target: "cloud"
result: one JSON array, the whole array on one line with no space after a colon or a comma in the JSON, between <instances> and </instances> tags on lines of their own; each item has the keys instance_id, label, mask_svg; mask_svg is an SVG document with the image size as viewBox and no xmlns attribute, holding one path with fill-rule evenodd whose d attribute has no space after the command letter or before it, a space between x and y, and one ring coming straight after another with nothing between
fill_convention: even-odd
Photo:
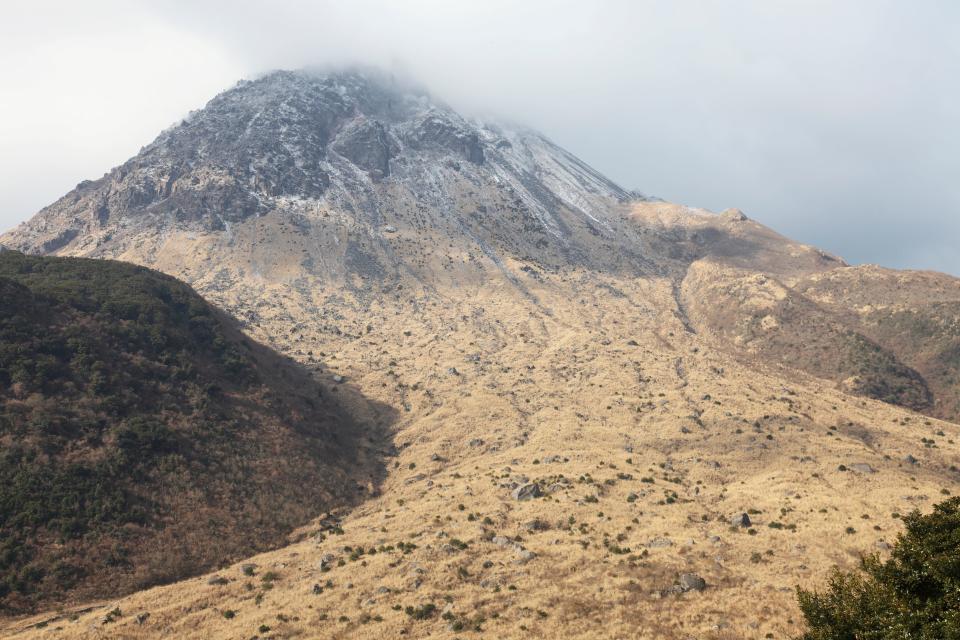
<instances>
[{"instance_id":1,"label":"cloud","mask_svg":"<svg viewBox=\"0 0 960 640\"><path fill-rule=\"evenodd\" d=\"M535 126L625 186L687 204L715 209L735 206L788 235L843 255L852 261L960 272L960 126L960 31L960 5L950 2L901 3L883 0L823 1L640 1L492 0L455 2L435 0L276 1L272 2L156 0L152 2L106 4L77 18L87 31L63 48L65 34L35 20L44 41L68 55L93 62L67 90L48 83L51 64L40 65L35 79L22 80L21 144L39 131L38 155L49 156L50 136L59 138L81 155L85 131L102 142L90 142L101 171L125 158L188 108L196 107L237 77L271 69L361 62L408 72L462 110L497 114ZM121 126L107 127L95 117L76 117L63 104L50 111L45 125L30 111L34 103L48 104L57 95L84 95L106 123L119 118ZM34 186L10 191L27 201L49 181L41 177ZM141 49L121 48L125 37L139 40ZM77 137L50 122L67 120ZM7 50L22 51L20 46L0 45L0 61ZM71 157L62 171L82 165ZM75 76L77 65L64 62Z\"/></svg>"}]
</instances>

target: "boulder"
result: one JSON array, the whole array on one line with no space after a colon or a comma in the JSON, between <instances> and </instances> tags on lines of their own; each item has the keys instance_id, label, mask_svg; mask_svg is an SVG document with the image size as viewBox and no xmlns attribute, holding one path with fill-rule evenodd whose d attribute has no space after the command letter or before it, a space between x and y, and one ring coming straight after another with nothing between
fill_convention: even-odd
<instances>
[{"instance_id":1,"label":"boulder","mask_svg":"<svg viewBox=\"0 0 960 640\"><path fill-rule=\"evenodd\" d=\"M519 486L512 491L512 497L517 500L530 500L541 496L542 492L538 484L534 483L527 483Z\"/></svg>"},{"instance_id":2,"label":"boulder","mask_svg":"<svg viewBox=\"0 0 960 640\"><path fill-rule=\"evenodd\" d=\"M740 513L733 516L730 521L731 526L735 527L739 527L746 528L750 527L752 523L750 518L748 514L744 512L745 513Z\"/></svg>"},{"instance_id":3,"label":"boulder","mask_svg":"<svg viewBox=\"0 0 960 640\"><path fill-rule=\"evenodd\" d=\"M700 575L693 573L684 573L679 576L678 584L682 592L697 591L703 591L706 587L706 582Z\"/></svg>"}]
</instances>

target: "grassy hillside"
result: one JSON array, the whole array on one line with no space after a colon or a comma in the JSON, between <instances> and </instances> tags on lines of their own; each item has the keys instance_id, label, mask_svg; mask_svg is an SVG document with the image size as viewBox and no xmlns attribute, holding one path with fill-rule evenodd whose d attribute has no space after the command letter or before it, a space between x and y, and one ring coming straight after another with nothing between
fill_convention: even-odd
<instances>
[{"instance_id":1,"label":"grassy hillside","mask_svg":"<svg viewBox=\"0 0 960 640\"><path fill-rule=\"evenodd\" d=\"M21 611L46 601L113 594L183 577L278 542L295 526L355 493L346 470L352 457L350 435L356 432L322 395L320 388L297 367L247 340L187 285L148 269L110 261L32 257L8 251L0 255L0 575L0 607Z\"/></svg>"}]
</instances>

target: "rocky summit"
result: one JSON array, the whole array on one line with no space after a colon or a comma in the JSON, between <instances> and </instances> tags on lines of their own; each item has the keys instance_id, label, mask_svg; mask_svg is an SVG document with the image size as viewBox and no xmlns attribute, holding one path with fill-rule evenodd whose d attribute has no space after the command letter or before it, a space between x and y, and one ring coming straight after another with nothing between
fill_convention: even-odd
<instances>
[{"instance_id":1,"label":"rocky summit","mask_svg":"<svg viewBox=\"0 0 960 640\"><path fill-rule=\"evenodd\" d=\"M801 632L794 587L820 585L833 566L853 567L862 553L887 550L901 529L900 515L929 506L959 486L960 281L944 275L859 266L782 236L734 209L716 214L627 192L532 129L465 118L418 87L375 71L278 72L240 83L162 134L131 160L71 192L1 238L0 244L21 252L119 259L175 275L237 320L246 334L300 363L364 432L354 454L380 482L257 555L209 573L105 601L72 603L63 610L4 621L4 632L34 637L540 637L784 638Z\"/></svg>"}]
</instances>

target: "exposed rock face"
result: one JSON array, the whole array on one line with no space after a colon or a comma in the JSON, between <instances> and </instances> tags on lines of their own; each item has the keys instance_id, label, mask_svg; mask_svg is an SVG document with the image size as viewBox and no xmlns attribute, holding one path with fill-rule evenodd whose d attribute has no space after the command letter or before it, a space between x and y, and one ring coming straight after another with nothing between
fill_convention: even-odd
<instances>
[{"instance_id":1,"label":"exposed rock face","mask_svg":"<svg viewBox=\"0 0 960 640\"><path fill-rule=\"evenodd\" d=\"M136 156L98 180L85 182L4 239L11 247L31 252L118 256L136 246L148 252L161 251L161 239L175 233L232 232L247 220L264 216L281 217L315 248L303 257L308 269L322 262L321 275L335 279L350 276L396 279L406 271L424 277L424 265L416 264L434 243L417 237L425 230L454 239L481 261L537 257L554 265L577 261L611 263L612 255L592 250L598 237L611 244L632 233L615 208L629 197L626 192L535 132L468 120L424 93L378 73L275 72L256 80L238 84L163 133ZM381 228L388 222L416 246L393 247L383 239ZM330 234L343 235L343 243L331 243Z\"/></svg>"}]
</instances>

